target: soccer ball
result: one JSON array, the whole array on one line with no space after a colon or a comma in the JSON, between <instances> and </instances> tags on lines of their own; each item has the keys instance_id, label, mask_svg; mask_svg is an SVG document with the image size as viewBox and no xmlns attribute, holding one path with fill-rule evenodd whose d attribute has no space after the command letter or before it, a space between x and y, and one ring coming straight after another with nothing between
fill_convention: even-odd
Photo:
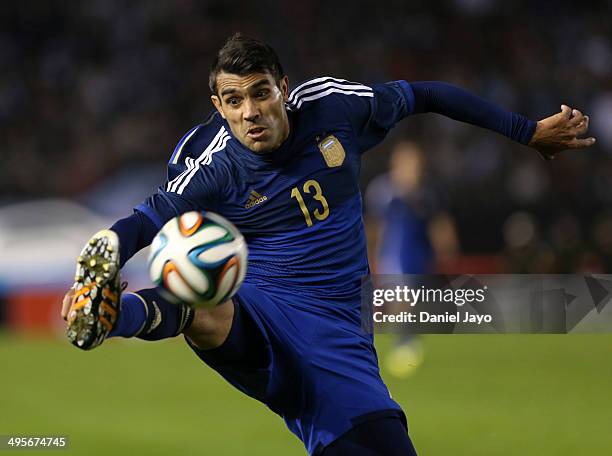
<instances>
[{"instance_id":1,"label":"soccer ball","mask_svg":"<svg viewBox=\"0 0 612 456\"><path fill-rule=\"evenodd\" d=\"M151 280L165 291L164 295L173 302L182 302L194 307L213 307L231 298L239 288L246 274L247 260L247 247L243 236L232 223L215 213L191 211L169 220L157 234L152 243L148 261Z\"/></svg>"}]
</instances>

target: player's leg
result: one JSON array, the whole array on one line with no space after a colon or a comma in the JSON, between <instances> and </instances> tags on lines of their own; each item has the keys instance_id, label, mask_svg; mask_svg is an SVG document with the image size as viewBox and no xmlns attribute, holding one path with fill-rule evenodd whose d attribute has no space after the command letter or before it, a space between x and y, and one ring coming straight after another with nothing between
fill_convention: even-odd
<instances>
[{"instance_id":1,"label":"player's leg","mask_svg":"<svg viewBox=\"0 0 612 456\"><path fill-rule=\"evenodd\" d=\"M209 309L197 309L194 314L191 324L185 328L183 332L193 346L201 350L210 350L221 346L228 338L233 325L235 308L234 304L231 299L217 306Z\"/></svg>"},{"instance_id":2,"label":"player's leg","mask_svg":"<svg viewBox=\"0 0 612 456\"><path fill-rule=\"evenodd\" d=\"M265 333L256 323L248 310L244 308L241 300L236 296L230 303L233 310L229 324L229 332L221 344L211 348L209 336L210 332L201 330L209 323L205 323L206 318L197 314L192 325L189 330L184 331L187 343L198 357L221 375L231 384L246 394L271 406L266 402L268 386L270 379L271 354L269 350L269 342ZM201 321L198 325L198 317Z\"/></svg>"},{"instance_id":3,"label":"player's leg","mask_svg":"<svg viewBox=\"0 0 612 456\"><path fill-rule=\"evenodd\" d=\"M231 300L209 309L193 309L184 304L178 304L167 301L157 287L124 294L121 301L121 311L115 326L109 334L109 337L136 337L151 341L174 337L182 333L186 334L200 349L210 349L220 346L227 337L231 327L234 309Z\"/></svg>"},{"instance_id":4,"label":"player's leg","mask_svg":"<svg viewBox=\"0 0 612 456\"><path fill-rule=\"evenodd\" d=\"M61 311L68 324L67 334L70 341L78 347L86 350L98 346L108 337L118 336L129 337L137 337L147 340L157 340L175 336L188 329L201 348L213 348L219 346L226 338L231 325L233 310L231 301L211 309L200 309L196 311L183 304L169 303L155 288L121 295L117 234L108 230L102 230L94 235L83 249L78 260L74 292L70 301Z\"/></svg>"},{"instance_id":5,"label":"player's leg","mask_svg":"<svg viewBox=\"0 0 612 456\"><path fill-rule=\"evenodd\" d=\"M94 345L78 346L85 349L93 348L101 343L104 339L114 337L134 337L150 341L160 340L177 336L182 333L186 334L199 349L210 349L220 346L227 337L232 323L233 307L231 300L211 309L199 309L195 310L184 304L177 304L167 301L158 289L152 288L123 294L120 298L121 302L120 306L112 305L117 311L117 317L110 327L93 324L88 326L90 334L98 331L98 335L93 341L100 341ZM97 313L102 314L102 310Z\"/></svg>"},{"instance_id":6,"label":"player's leg","mask_svg":"<svg viewBox=\"0 0 612 456\"><path fill-rule=\"evenodd\" d=\"M398 417L386 417L367 421L358 425L323 449L319 456L343 456L347 455L356 456L416 456L416 452L402 420Z\"/></svg>"}]
</instances>

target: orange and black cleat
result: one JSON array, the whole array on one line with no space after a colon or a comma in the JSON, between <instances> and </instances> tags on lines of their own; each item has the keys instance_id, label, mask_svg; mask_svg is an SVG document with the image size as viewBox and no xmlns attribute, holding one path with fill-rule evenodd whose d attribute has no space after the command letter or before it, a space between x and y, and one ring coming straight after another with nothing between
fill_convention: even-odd
<instances>
[{"instance_id":1,"label":"orange and black cleat","mask_svg":"<svg viewBox=\"0 0 612 456\"><path fill-rule=\"evenodd\" d=\"M119 316L121 291L119 264L119 242L117 234L110 230L101 230L92 237L85 246L77 260L77 265L72 302L68 314L67 336L72 344L84 350L88 350L96 347L102 343L114 326Z\"/></svg>"}]
</instances>

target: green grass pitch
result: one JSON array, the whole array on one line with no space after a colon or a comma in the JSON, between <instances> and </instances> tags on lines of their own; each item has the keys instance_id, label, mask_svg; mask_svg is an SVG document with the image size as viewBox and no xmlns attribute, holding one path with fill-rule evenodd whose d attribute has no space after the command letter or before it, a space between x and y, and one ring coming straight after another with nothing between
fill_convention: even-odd
<instances>
[{"instance_id":1,"label":"green grass pitch","mask_svg":"<svg viewBox=\"0 0 612 456\"><path fill-rule=\"evenodd\" d=\"M137 341L112 340L92 352L81 352L66 343L47 340L18 338L5 334L0 337L0 434L68 435L71 449L60 454L97 455L305 455L301 442L286 430L281 419L260 404L236 391L196 358L181 340L152 343ZM420 455L612 455L612 335L450 335L424 337L426 360L421 369L409 380L396 380L383 373L394 397L403 407L408 416L411 436ZM392 341L391 336L377 336L377 346L382 359ZM21 450L19 454L41 454Z\"/></svg>"}]
</instances>

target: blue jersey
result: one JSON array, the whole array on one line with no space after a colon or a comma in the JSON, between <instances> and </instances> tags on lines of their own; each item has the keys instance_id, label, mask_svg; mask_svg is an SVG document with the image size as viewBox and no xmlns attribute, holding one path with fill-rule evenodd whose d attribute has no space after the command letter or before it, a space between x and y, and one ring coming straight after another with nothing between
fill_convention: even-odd
<instances>
[{"instance_id":1,"label":"blue jersey","mask_svg":"<svg viewBox=\"0 0 612 456\"><path fill-rule=\"evenodd\" d=\"M409 84L404 81L369 86L324 76L304 83L291 92L287 107L290 125L290 135L279 149L269 153L257 154L248 149L232 136L229 126L219 114L213 113L206 122L191 129L179 143L169 163L168 181L159 192L137 208L152 218L158 226L178 214L195 209L210 210L220 214L233 222L246 238L249 249L248 283L272 283L276 286L298 287L314 295L325 296L358 292L361 277L368 273L366 246L362 216L362 205L358 182L361 154L381 141L396 122L410 114L413 106L413 95Z\"/></svg>"},{"instance_id":2,"label":"blue jersey","mask_svg":"<svg viewBox=\"0 0 612 456\"><path fill-rule=\"evenodd\" d=\"M262 369L211 363L204 351L198 354L237 388L265 403L284 418L288 426L304 443L312 455L358 424L361 418L383 412L403 416L380 377L372 337L361 329L360 285L362 277L369 272L358 179L361 154L382 140L395 123L413 112L414 97L410 85L404 81L369 86L332 78L318 78L300 85L291 93L287 108L290 125L290 134L278 150L263 154L255 154L234 138L227 123L216 113L188 132L179 143L170 160L168 180L159 192L137 207L160 227L167 220L188 210L211 210L231 220L244 235L249 247L249 262L245 282L233 299L258 327L269 353L270 365Z\"/></svg>"}]
</instances>

